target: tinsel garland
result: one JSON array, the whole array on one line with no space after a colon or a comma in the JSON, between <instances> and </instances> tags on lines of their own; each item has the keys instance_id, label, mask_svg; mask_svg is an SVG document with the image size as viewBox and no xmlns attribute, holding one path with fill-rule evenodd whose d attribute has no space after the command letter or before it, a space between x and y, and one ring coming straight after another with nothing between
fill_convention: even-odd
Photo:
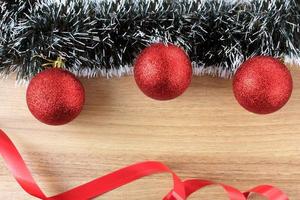
<instances>
[{"instance_id":1,"label":"tinsel garland","mask_svg":"<svg viewBox=\"0 0 300 200\"><path fill-rule=\"evenodd\" d=\"M18 79L29 79L44 68L40 65L45 61L34 56L38 55L50 59L55 59L59 56L66 58L66 68L77 75L92 77L100 75L110 77L114 75L119 76L132 73L132 64L137 54L146 46L154 42L173 43L180 46L186 50L193 63L194 74L211 74L223 77L230 77L244 60L255 55L269 55L283 58L288 62L300 63L300 0L251 0L235 1L213 0L76 0L11 0L0 0L0 75L6 75L16 71Z\"/></svg>"}]
</instances>

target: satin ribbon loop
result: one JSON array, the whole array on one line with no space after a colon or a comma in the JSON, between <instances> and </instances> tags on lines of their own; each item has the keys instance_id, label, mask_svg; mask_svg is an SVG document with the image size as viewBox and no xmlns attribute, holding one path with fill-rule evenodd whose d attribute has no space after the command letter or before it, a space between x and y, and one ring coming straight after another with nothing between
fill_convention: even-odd
<instances>
[{"instance_id":1,"label":"satin ribbon loop","mask_svg":"<svg viewBox=\"0 0 300 200\"><path fill-rule=\"evenodd\" d=\"M256 193L269 199L267 200L288 200L288 197L280 190L272 186L264 185L258 186L248 191L243 194L238 190L230 186L206 180L193 179L182 182L178 176L170 169L165 165L156 161L148 161L135 164L118 170L67 191L51 197L47 197L42 191L35 181L20 154L12 142L4 132L0 129L0 153L9 170L23 189L29 194L37 198L44 200L88 200L102 195L141 178L155 174L162 173L168 173L172 175L173 181L173 189L162 200L187 200L188 197L195 192L205 187L213 185L219 185L225 190L230 200L247 200L251 193Z\"/></svg>"},{"instance_id":2,"label":"satin ribbon loop","mask_svg":"<svg viewBox=\"0 0 300 200\"><path fill-rule=\"evenodd\" d=\"M258 186L244 193L245 197L250 197L251 194L254 193L267 198L268 199L284 200L288 200L288 196L283 192L279 189L269 185L260 185L262 186Z\"/></svg>"},{"instance_id":3,"label":"satin ribbon loop","mask_svg":"<svg viewBox=\"0 0 300 200\"><path fill-rule=\"evenodd\" d=\"M4 160L8 169L9 169L12 174L21 187L28 193L33 196L41 199L45 199L46 198L45 194L44 194L36 183L31 174L24 161L12 142L5 133L1 130L0 131L0 153Z\"/></svg>"}]
</instances>

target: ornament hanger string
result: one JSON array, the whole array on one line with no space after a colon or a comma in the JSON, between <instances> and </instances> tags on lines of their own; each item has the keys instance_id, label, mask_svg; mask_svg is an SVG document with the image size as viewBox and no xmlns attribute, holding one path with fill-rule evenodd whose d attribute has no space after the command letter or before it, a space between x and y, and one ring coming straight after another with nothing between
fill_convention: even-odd
<instances>
[{"instance_id":1,"label":"ornament hanger string","mask_svg":"<svg viewBox=\"0 0 300 200\"><path fill-rule=\"evenodd\" d=\"M172 175L173 179L173 188L162 200L185 200L193 193L207 186L214 185L219 185L225 190L230 200L245 200L249 199L251 193L256 193L270 200L288 200L288 197L280 190L272 186L266 185L260 185L244 193L230 186L213 182L211 181L195 179L183 181L170 169L162 163L154 161L141 162L121 169L99 178L93 180L89 182L57 195L48 198L42 191L33 178L33 177L17 149L7 135L0 129L0 153L3 158L6 165L21 187L29 194L39 199L46 200L88 200L102 195L115 189L146 176L161 173L168 173Z\"/></svg>"},{"instance_id":2,"label":"ornament hanger string","mask_svg":"<svg viewBox=\"0 0 300 200\"><path fill-rule=\"evenodd\" d=\"M66 60L62 57L60 56L56 59L58 60L53 60L45 58L44 56L39 55L35 55L31 58L41 58L49 63L46 63L42 64L42 67L48 67L50 66L54 68L64 68L65 66L65 61L63 60Z\"/></svg>"}]
</instances>

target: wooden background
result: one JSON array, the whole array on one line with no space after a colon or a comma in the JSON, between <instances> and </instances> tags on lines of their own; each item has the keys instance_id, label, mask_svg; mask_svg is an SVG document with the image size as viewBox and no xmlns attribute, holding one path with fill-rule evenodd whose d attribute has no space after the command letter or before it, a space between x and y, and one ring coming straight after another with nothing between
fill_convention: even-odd
<instances>
[{"instance_id":1,"label":"wooden background","mask_svg":"<svg viewBox=\"0 0 300 200\"><path fill-rule=\"evenodd\" d=\"M53 195L122 167L129 164L146 160L157 160L165 163L183 178L202 178L230 184L242 190L248 189L258 184L273 184L285 190L292 200L300 200L300 71L293 69L294 87L292 98L284 108L275 114L262 116L252 114L242 109L234 99L231 89L231 81L208 77L194 77L191 86L185 94L174 101L164 102L154 101L144 96L137 88L132 77L108 80L103 78L87 80L82 80L86 90L86 104L82 113L75 121L65 126L53 127L42 124L33 118L27 108L25 98L26 87L15 86L14 76L0 83L0 127L7 132L18 148L44 191L49 195ZM168 192L172 184L170 175L156 175L141 180L107 194L100 198L105 200L132 199L149 199L158 200ZM0 158L0 199L11 200L25 200L34 199L25 194L5 168L3 161ZM224 200L228 199L219 187L210 187L196 194L190 199L213 200Z\"/></svg>"}]
</instances>

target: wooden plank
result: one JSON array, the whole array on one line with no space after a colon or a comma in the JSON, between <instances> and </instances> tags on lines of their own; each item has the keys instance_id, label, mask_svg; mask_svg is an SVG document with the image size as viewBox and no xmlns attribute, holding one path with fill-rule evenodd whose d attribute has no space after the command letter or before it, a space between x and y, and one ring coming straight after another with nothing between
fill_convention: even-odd
<instances>
[{"instance_id":1,"label":"wooden plank","mask_svg":"<svg viewBox=\"0 0 300 200\"><path fill-rule=\"evenodd\" d=\"M122 167L129 164L146 160L158 160L165 163L183 178L202 178L227 183L244 190L256 185L266 183L275 185L286 191L292 200L298 200L300 195L300 70L293 69L294 89L292 98L284 108L275 114L263 116L251 114L240 107L235 100L231 90L231 81L208 77L194 77L191 86L185 94L175 100L167 102L154 101L144 96L137 88L132 77L108 80L103 78L95 79L81 79L86 89L86 105L81 115L73 122L64 126L55 127L42 124L32 117L27 108L25 98L26 86L16 86L13 77L3 80L0 85L0 127L7 132L19 149L43 190L49 195L53 195ZM107 194L99 199L160 199L172 187L171 178L167 175L156 175L144 179ZM0 159L0 199L34 199L25 194L5 168L4 163ZM212 187L196 194L190 199L215 200L223 200L227 199L221 189Z\"/></svg>"}]
</instances>

